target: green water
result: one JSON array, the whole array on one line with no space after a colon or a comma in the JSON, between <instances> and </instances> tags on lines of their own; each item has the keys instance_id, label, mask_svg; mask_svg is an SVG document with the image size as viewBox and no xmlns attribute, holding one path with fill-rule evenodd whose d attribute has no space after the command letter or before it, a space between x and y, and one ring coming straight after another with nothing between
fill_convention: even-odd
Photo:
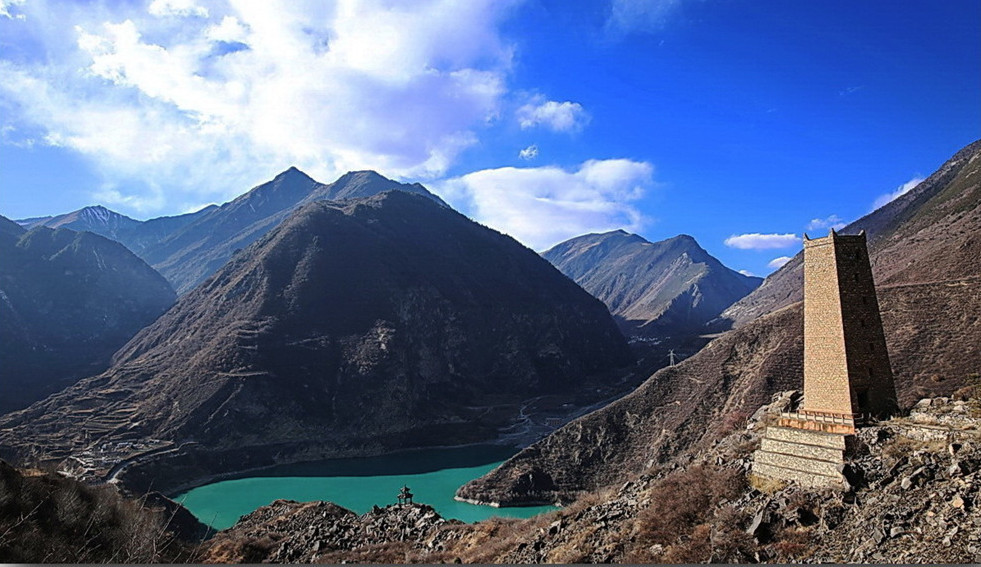
<instances>
[{"instance_id":1,"label":"green water","mask_svg":"<svg viewBox=\"0 0 981 567\"><path fill-rule=\"evenodd\" d=\"M174 497L193 513L199 520L219 530L232 526L241 516L278 499L305 501L323 500L334 502L359 514L367 513L375 504L381 507L396 502L396 497L402 485L408 485L415 496L415 502L433 506L441 516L469 522L479 521L495 516L527 518L557 508L550 506L499 508L473 505L452 500L457 488L493 469L514 452L510 449L494 446L476 446L460 448L423 450L371 458L341 459L285 466L265 470L248 477L221 481L199 487Z\"/></svg>"}]
</instances>

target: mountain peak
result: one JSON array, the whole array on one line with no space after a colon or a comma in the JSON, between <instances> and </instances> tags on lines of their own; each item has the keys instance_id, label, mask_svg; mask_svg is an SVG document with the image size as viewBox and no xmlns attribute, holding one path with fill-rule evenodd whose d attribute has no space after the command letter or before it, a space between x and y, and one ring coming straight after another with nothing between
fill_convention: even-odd
<instances>
[{"instance_id":1,"label":"mountain peak","mask_svg":"<svg viewBox=\"0 0 981 567\"><path fill-rule=\"evenodd\" d=\"M274 181L277 181L298 179L306 181L315 182L309 175L299 169L295 166L290 166L287 170L283 171L274 178Z\"/></svg>"},{"instance_id":2,"label":"mountain peak","mask_svg":"<svg viewBox=\"0 0 981 567\"><path fill-rule=\"evenodd\" d=\"M360 170L356 171L349 171L328 186L328 191L321 196L329 200L338 200L368 197L387 191L397 190L408 193L421 194L433 200L444 207L449 207L445 202L418 183L406 184L387 178L373 170Z\"/></svg>"},{"instance_id":3,"label":"mountain peak","mask_svg":"<svg viewBox=\"0 0 981 567\"><path fill-rule=\"evenodd\" d=\"M347 172L337 179L333 184L343 186L355 182L361 183L374 182L398 183L372 170L356 170Z\"/></svg>"},{"instance_id":4,"label":"mountain peak","mask_svg":"<svg viewBox=\"0 0 981 567\"><path fill-rule=\"evenodd\" d=\"M714 318L724 309L750 292L759 283L759 279L749 279L727 268L705 251L691 235L683 234L652 243L640 236L620 230L580 236L559 244L541 254L561 271L605 303L621 325L623 332L632 335L662 334L676 336L687 333L697 333L705 322Z\"/></svg>"}]
</instances>

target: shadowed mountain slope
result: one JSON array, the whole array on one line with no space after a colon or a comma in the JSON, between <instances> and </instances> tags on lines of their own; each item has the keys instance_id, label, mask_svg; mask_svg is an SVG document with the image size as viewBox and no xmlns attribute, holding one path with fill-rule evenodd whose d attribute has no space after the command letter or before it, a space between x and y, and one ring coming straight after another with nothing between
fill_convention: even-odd
<instances>
[{"instance_id":1,"label":"shadowed mountain slope","mask_svg":"<svg viewBox=\"0 0 981 567\"><path fill-rule=\"evenodd\" d=\"M217 206L211 205L193 213L157 218L146 221L139 221L110 210L102 206L91 206L61 215L21 220L17 222L27 228L42 226L50 228L66 228L77 231L91 232L121 243L141 258L148 249L153 247L178 230L213 211Z\"/></svg>"},{"instance_id":2,"label":"shadowed mountain slope","mask_svg":"<svg viewBox=\"0 0 981 567\"><path fill-rule=\"evenodd\" d=\"M631 363L629 350L604 305L586 293L531 250L423 196L393 190L367 199L338 202L318 201L305 206L191 292L117 353L112 369L1 421L0 447L21 456L25 447L36 443L62 455L100 440L139 437L200 444L192 451L170 456L165 469L185 483L217 471L241 470L258 464L385 452L410 447L460 443L492 438L517 416L521 400L548 393L591 393L598 383L589 376Z\"/></svg>"},{"instance_id":3,"label":"shadowed mountain slope","mask_svg":"<svg viewBox=\"0 0 981 567\"><path fill-rule=\"evenodd\" d=\"M543 253L545 258L586 290L606 304L626 335L677 335L701 332L705 323L719 315L724 309L756 288L763 279L742 275L726 267L700 247L692 237L683 235L655 243L649 242L641 237L620 230L601 234L590 234L568 240Z\"/></svg>"},{"instance_id":4,"label":"shadowed mountain slope","mask_svg":"<svg viewBox=\"0 0 981 567\"><path fill-rule=\"evenodd\" d=\"M41 227L26 231L4 217L0 223L0 333L0 382L3 392L0 402L0 411L19 409L86 376L103 371L109 364L111 355L140 329L154 320L174 302L174 292L160 275L120 244L91 233Z\"/></svg>"},{"instance_id":5,"label":"shadowed mountain slope","mask_svg":"<svg viewBox=\"0 0 981 567\"><path fill-rule=\"evenodd\" d=\"M385 191L396 190L423 195L445 206L442 201L419 184L403 184L386 178L372 171L360 171L348 173L329 185L317 182L293 166L268 182L258 186L235 199L211 210L156 245L147 246L143 257L171 282L180 295L187 292L221 267L238 250L246 247L277 226L298 207L317 200L338 200L373 196Z\"/></svg>"},{"instance_id":6,"label":"shadowed mountain slope","mask_svg":"<svg viewBox=\"0 0 981 567\"><path fill-rule=\"evenodd\" d=\"M798 301L751 321L717 339L682 364L660 370L633 393L571 423L523 451L486 476L463 487L458 494L472 500L514 503L567 499L584 490L611 485L651 466L712 446L722 435L738 426L775 392L801 388L803 356L802 304ZM977 337L981 335L981 264L975 260L981 257L981 172L981 144L975 142L896 204L892 204L853 224L875 230L876 239L871 251L888 350L901 405L907 406L923 397L947 395L966 385L981 363ZM763 286L781 284L787 291L768 296L769 305L791 300L802 292L786 271ZM941 268L949 258L949 273Z\"/></svg>"}]
</instances>

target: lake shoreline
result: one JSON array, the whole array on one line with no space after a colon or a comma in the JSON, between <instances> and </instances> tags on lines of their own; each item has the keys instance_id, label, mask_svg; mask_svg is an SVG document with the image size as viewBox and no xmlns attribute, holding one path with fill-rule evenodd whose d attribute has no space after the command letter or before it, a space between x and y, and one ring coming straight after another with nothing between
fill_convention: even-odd
<instances>
[{"instance_id":1,"label":"lake shoreline","mask_svg":"<svg viewBox=\"0 0 981 567\"><path fill-rule=\"evenodd\" d=\"M321 460L294 472L287 464L278 474L254 476L239 472L234 479L217 480L174 495L173 499L188 509L196 518L217 530L228 529L242 516L277 500L290 500L300 502L331 502L361 515L376 507L394 503L401 487L407 484L415 494L416 502L432 505L443 517L473 523L493 516L526 517L559 509L552 503L514 507L503 507L464 501L455 497L459 487L497 467L517 449L499 444L478 443L435 448L416 448L374 457Z\"/></svg>"},{"instance_id":2,"label":"lake shoreline","mask_svg":"<svg viewBox=\"0 0 981 567\"><path fill-rule=\"evenodd\" d=\"M276 463L242 469L230 472L214 473L197 477L192 480L167 490L164 494L169 498L176 501L177 497L197 488L225 480L234 480L251 476L264 476L255 474L281 467L312 465L323 462L340 461L351 459L366 459L390 457L414 454L432 450L452 450L485 447L509 447L514 449L513 455L523 448L512 444L507 440L490 440L461 444L409 448L396 451L375 453L366 455L350 456Z\"/></svg>"}]
</instances>

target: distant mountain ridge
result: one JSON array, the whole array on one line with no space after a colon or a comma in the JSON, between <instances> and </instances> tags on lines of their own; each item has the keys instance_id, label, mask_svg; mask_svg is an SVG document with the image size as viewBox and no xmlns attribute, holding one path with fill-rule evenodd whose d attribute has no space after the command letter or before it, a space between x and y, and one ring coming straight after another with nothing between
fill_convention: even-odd
<instances>
[{"instance_id":1,"label":"distant mountain ridge","mask_svg":"<svg viewBox=\"0 0 981 567\"><path fill-rule=\"evenodd\" d=\"M586 290L606 304L624 332L629 335L670 335L702 332L706 322L718 316L724 309L756 288L763 279L743 275L726 267L700 247L690 235L681 235L654 243L637 235L618 230L605 233L580 236L561 243L543 253L545 258Z\"/></svg>"},{"instance_id":2,"label":"distant mountain ridge","mask_svg":"<svg viewBox=\"0 0 981 567\"><path fill-rule=\"evenodd\" d=\"M117 352L112 368L0 421L0 446L13 452L35 441L57 453L75 444L133 436L199 444L197 449L171 455L155 471L182 483L204 475L283 461L378 453L413 447L494 439L499 429L517 419L523 400L551 393L597 401L596 389L611 379L605 373L630 365L634 359L606 308L530 249L426 197L396 190L361 199L310 202L221 268L212 278L179 299L176 305Z\"/></svg>"},{"instance_id":3,"label":"distant mountain ridge","mask_svg":"<svg viewBox=\"0 0 981 567\"><path fill-rule=\"evenodd\" d=\"M295 167L291 167L270 181L259 185L222 206L212 205L194 213L139 221L100 206L92 206L62 215L19 220L25 227L44 226L92 232L120 242L160 272L180 294L187 292L221 267L236 251L246 247L284 220L293 211L307 203L319 200L340 200L368 197L385 191L394 190L423 195L446 207L446 203L419 183L405 184L388 179L373 171L352 171L330 184L319 183Z\"/></svg>"},{"instance_id":4,"label":"distant mountain ridge","mask_svg":"<svg viewBox=\"0 0 981 567\"><path fill-rule=\"evenodd\" d=\"M119 243L91 233L40 226L27 231L8 219L0 217L0 384L0 411L19 409L82 378L104 370L109 364L111 355L140 329L154 320L174 302L175 295L168 283L156 272Z\"/></svg>"}]
</instances>

